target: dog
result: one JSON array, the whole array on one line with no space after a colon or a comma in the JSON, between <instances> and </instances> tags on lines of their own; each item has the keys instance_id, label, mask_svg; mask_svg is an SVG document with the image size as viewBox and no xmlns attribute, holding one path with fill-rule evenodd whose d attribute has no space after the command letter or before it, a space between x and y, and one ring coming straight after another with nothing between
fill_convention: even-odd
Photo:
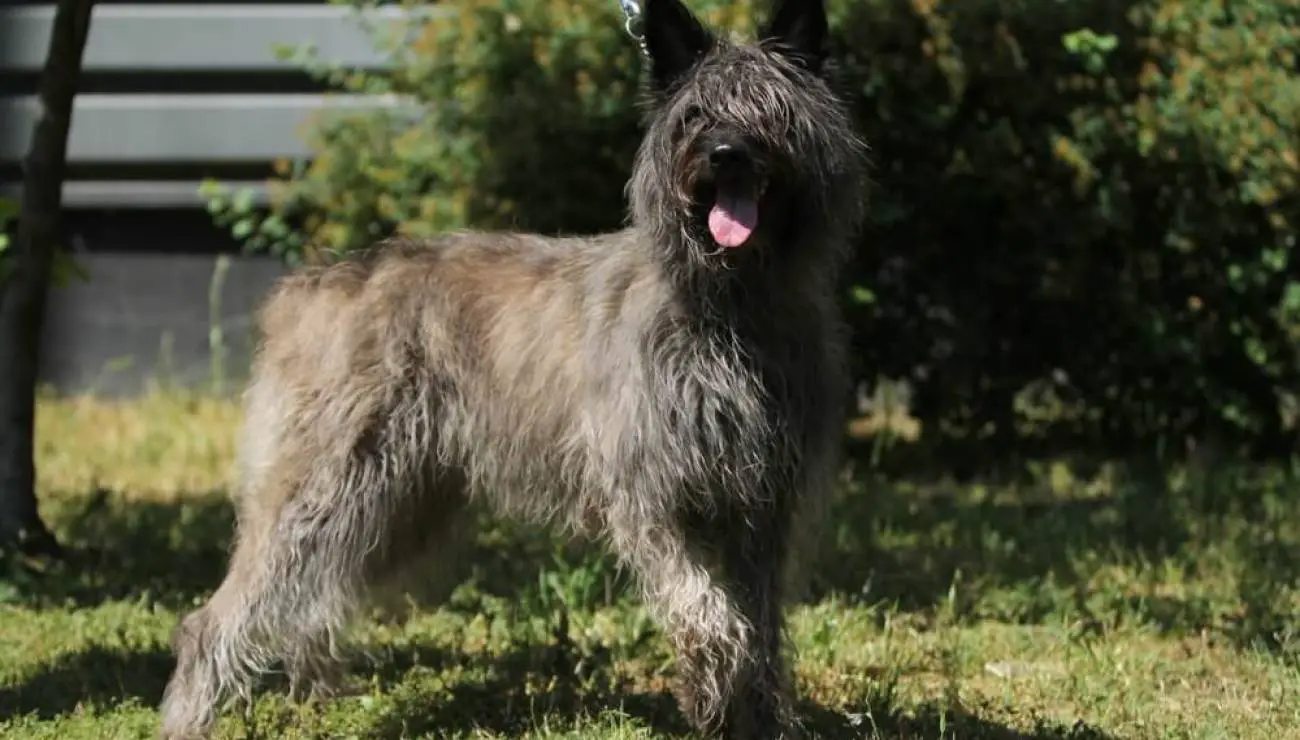
<instances>
[{"instance_id":1,"label":"dog","mask_svg":"<svg viewBox=\"0 0 1300 740\"><path fill-rule=\"evenodd\" d=\"M207 738L226 698L249 695L253 681L273 664L282 664L294 688L328 694L337 684L339 638L363 605L418 562L449 562L469 504L481 501L493 513L589 536L606 546L629 571L676 653L679 707L694 730L714 738L794 738L801 733L787 657L783 605L797 588L835 482L848 388L837 279L864 217L866 148L828 80L827 20L822 0L779 0L756 42L743 44L716 37L678 0L645 0L641 27L649 68L645 128L627 188L629 219L624 230L592 237L547 237L518 233L455 232L424 240L391 237L360 253L299 269L278 282L259 312L261 339L253 362L240 447L237 534L227 576L207 603L184 618L172 636L177 663L162 700L162 738Z\"/></svg>"}]
</instances>

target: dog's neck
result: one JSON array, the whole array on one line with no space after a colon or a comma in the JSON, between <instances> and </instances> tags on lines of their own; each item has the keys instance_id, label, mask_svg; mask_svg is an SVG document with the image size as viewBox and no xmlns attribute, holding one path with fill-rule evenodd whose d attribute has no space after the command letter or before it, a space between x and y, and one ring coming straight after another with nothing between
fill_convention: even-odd
<instances>
[{"instance_id":1,"label":"dog's neck","mask_svg":"<svg viewBox=\"0 0 1300 740\"><path fill-rule=\"evenodd\" d=\"M800 316L809 321L822 321L828 298L832 303L838 275L838 262L835 255L826 250L826 245L775 244L771 233L755 234L755 241L733 253L696 243L685 233L658 243L660 249L656 256L666 282L683 311L704 325L726 326L733 330L764 332L774 323L791 324Z\"/></svg>"}]
</instances>

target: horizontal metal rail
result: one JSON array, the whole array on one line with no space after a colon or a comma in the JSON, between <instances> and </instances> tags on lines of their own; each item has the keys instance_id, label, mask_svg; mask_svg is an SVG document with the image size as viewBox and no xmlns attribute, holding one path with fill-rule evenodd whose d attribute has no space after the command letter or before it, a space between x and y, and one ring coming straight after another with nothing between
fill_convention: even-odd
<instances>
[{"instance_id":1,"label":"horizontal metal rail","mask_svg":"<svg viewBox=\"0 0 1300 740\"><path fill-rule=\"evenodd\" d=\"M67 159L77 178L64 184L65 204L73 208L199 207L198 183L212 171L241 172L246 179L278 159L310 159L307 126L314 117L384 108L406 108L418 116L418 106L391 98L349 94L325 94L277 86L301 67L277 57L276 46L311 46L319 60L349 68L381 69L387 62L375 39L400 28L409 10L392 6L363 11L324 3L247 3L195 2L99 4L94 10L82 68L87 90L75 99ZM0 83L10 79L9 94L0 94L0 196L13 197L19 192L17 174L28 147L40 107L31 81L43 67L55 11L53 2L0 7ZM450 12L449 8L432 7L420 12Z\"/></svg>"},{"instance_id":2,"label":"horizontal metal rail","mask_svg":"<svg viewBox=\"0 0 1300 740\"><path fill-rule=\"evenodd\" d=\"M195 95L115 94L78 95L67 147L69 163L168 163L269 162L282 157L303 157L309 155L304 128L312 116L388 108L418 113L418 106L397 99L376 96L295 94L289 95L205 94ZM25 156L40 106L37 97L0 99L0 120L6 123L0 131L0 162L18 162Z\"/></svg>"},{"instance_id":3,"label":"horizontal metal rail","mask_svg":"<svg viewBox=\"0 0 1300 740\"><path fill-rule=\"evenodd\" d=\"M349 66L384 67L386 59L375 48L364 23L372 24L381 31L403 17L402 8L384 7L360 13L350 8L328 5L179 3L154 5L98 5L94 10L83 63L85 72L148 70L257 72L290 69L293 63L278 60L274 50L277 45L311 44L321 58ZM55 11L52 4L0 8L0 71L39 71L44 63Z\"/></svg>"}]
</instances>

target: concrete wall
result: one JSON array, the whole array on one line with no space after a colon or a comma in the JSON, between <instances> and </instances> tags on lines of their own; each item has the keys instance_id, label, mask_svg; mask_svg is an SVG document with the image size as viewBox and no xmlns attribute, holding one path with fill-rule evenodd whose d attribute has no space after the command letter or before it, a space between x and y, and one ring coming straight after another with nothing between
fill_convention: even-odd
<instances>
[{"instance_id":1,"label":"concrete wall","mask_svg":"<svg viewBox=\"0 0 1300 740\"><path fill-rule=\"evenodd\" d=\"M112 396L133 395L146 390L152 382L167 381L190 387L205 386L211 379L209 292L217 257L210 255L109 253L84 255L77 260L89 273L91 279L51 290L43 339L41 378L62 393L93 393ZM283 267L277 260L261 257L232 256L220 296L219 321L223 331L227 357L223 366L229 383L237 384L246 374L253 338L251 331L253 311Z\"/></svg>"},{"instance_id":2,"label":"concrete wall","mask_svg":"<svg viewBox=\"0 0 1300 740\"><path fill-rule=\"evenodd\" d=\"M230 261L219 295L219 318L228 352L224 369L234 381L245 375L252 341L252 315L274 280L286 270L280 261L270 257L239 255L237 244L200 209L119 210L66 213L64 227L76 261L90 276L50 290L48 298L41 367L42 380L61 392L132 395L147 389L151 381L166 380L193 387L210 381L209 329L212 325L209 294L219 253Z\"/></svg>"}]
</instances>

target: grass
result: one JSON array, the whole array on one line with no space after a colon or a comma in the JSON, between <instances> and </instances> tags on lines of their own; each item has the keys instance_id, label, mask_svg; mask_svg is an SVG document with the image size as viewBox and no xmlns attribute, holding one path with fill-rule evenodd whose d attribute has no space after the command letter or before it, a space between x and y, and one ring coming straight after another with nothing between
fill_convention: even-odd
<instances>
[{"instance_id":1,"label":"grass","mask_svg":"<svg viewBox=\"0 0 1300 740\"><path fill-rule=\"evenodd\" d=\"M803 714L816 735L829 738L1084 739L1300 737L1300 487L1286 470L1240 469L1207 475L1177 470L1139 478L1107 465L1084 478L1056 463L1000 484L882 481L865 474L846 484L814 600L791 611ZM44 399L39 408L39 472L43 511L65 542L81 548L80 560L38 576L13 568L0 581L0 737L70 740L154 736L157 704L172 664L167 638L179 615L213 590L223 573L232 517L224 495L238 410L226 402L172 394L129 403ZM327 704L291 705L276 686L262 693L250 716L226 715L221 737L439 737L632 738L686 736L670 695L671 656L642 608L628 596L626 581L600 553L522 530L494 525L484 529L463 580L442 609L417 611L408 621L374 620L359 627L354 672L365 689L362 695Z\"/></svg>"}]
</instances>

